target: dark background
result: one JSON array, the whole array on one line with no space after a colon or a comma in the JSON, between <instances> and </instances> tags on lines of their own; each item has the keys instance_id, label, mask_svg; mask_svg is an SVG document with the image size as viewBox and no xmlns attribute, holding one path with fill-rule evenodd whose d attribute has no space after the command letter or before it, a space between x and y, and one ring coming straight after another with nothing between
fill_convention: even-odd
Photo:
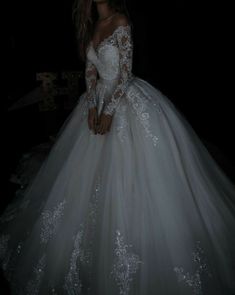
<instances>
[{"instance_id":1,"label":"dark background","mask_svg":"<svg viewBox=\"0 0 235 295\"><path fill-rule=\"evenodd\" d=\"M233 53L232 40L233 42L231 7L224 1L220 3L204 1L167 0L151 1L141 1L127 0L128 6L133 25L134 50L133 73L139 77L146 80L168 96L184 115L203 141L222 157L226 167L235 163L234 150L234 114L233 101L234 93L231 74ZM30 107L18 112L8 112L8 108L17 100L36 86L35 72L51 71L84 70L84 64L79 61L78 56L74 28L71 17L72 0L61 0L19 1L13 0L10 4L7 23L8 33L8 53L7 96L1 101L4 109L4 134L6 139L2 145L4 149L4 158L2 162L6 186L9 177L21 155L31 147L45 140L45 135L38 116L34 108ZM81 89L85 86L82 82Z\"/></svg>"},{"instance_id":2,"label":"dark background","mask_svg":"<svg viewBox=\"0 0 235 295\"><path fill-rule=\"evenodd\" d=\"M131 18L134 26L133 34L134 48L133 73L139 77L146 80L169 97L176 106L184 115L218 162L229 176L234 179L234 168L235 163L234 148L234 128L235 118L233 104L234 96L233 79L233 59L234 47L232 46L234 34L232 27L232 7L225 1L217 2L187 0L169 0L147 1L127 0ZM71 18L72 0L43 0L37 1L19 0L13 0L9 2L6 26L8 30L7 47L7 63L6 80L7 95L2 98L1 103L3 114L2 130L1 134L3 139L1 145L3 151L1 165L3 173L1 189L2 193L3 209L13 196L16 189L9 179L23 153L48 139L37 109L34 105L14 112L7 111L11 105L38 85L35 79L36 72L57 71L84 70L84 66L78 58L74 27ZM84 80L81 84L81 91L84 86Z\"/></svg>"}]
</instances>

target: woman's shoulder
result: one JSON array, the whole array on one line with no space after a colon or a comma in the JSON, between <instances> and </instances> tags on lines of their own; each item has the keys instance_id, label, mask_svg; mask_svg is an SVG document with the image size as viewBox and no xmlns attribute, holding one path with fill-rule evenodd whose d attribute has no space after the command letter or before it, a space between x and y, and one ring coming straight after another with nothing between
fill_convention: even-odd
<instances>
[{"instance_id":1,"label":"woman's shoulder","mask_svg":"<svg viewBox=\"0 0 235 295\"><path fill-rule=\"evenodd\" d=\"M114 22L115 26L124 26L129 25L129 21L128 17L124 14L120 13L117 13L114 19Z\"/></svg>"}]
</instances>

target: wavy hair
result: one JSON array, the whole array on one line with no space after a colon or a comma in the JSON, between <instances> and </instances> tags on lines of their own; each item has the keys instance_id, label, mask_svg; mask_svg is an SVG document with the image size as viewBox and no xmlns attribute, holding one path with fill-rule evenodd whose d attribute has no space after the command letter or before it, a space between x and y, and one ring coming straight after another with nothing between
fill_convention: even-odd
<instances>
[{"instance_id":1,"label":"wavy hair","mask_svg":"<svg viewBox=\"0 0 235 295\"><path fill-rule=\"evenodd\" d=\"M94 31L94 25L98 17L97 12L93 3L93 0L75 0L73 4L72 11L72 19L75 26L76 32L76 38L78 42L78 46L79 54L81 60L85 61L86 55L86 50L89 43L93 35ZM121 13L126 15L130 22L130 18L125 0L107 0L109 6L117 12Z\"/></svg>"}]
</instances>

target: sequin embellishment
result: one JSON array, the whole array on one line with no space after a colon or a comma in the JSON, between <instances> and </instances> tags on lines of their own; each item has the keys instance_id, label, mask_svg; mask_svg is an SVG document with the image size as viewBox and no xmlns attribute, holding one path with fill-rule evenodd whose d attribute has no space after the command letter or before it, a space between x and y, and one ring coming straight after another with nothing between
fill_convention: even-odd
<instances>
[{"instance_id":1,"label":"sequin embellishment","mask_svg":"<svg viewBox=\"0 0 235 295\"><path fill-rule=\"evenodd\" d=\"M175 271L178 277L178 282L183 282L188 286L192 288L193 292L194 295L203 295L202 285L202 281L201 277L203 273L207 274L208 278L212 276L208 269L206 262L205 263L204 250L201 248L200 241L197 241L196 246L196 250L192 253L193 258L193 262L197 264L197 268L194 274L190 274L190 273L183 271L185 270L181 267L174 267L174 271Z\"/></svg>"},{"instance_id":2,"label":"sequin embellishment","mask_svg":"<svg viewBox=\"0 0 235 295\"><path fill-rule=\"evenodd\" d=\"M113 93L106 102L105 104L103 113L107 114L112 115L119 104L121 97L125 94L126 90L133 79L134 75L132 73L132 66L133 48L133 44L131 36L131 28L129 25L123 26L122 25L117 27L112 36L116 36L117 44L120 60L119 59L120 69L120 76L116 87Z\"/></svg>"},{"instance_id":3,"label":"sequin embellishment","mask_svg":"<svg viewBox=\"0 0 235 295\"><path fill-rule=\"evenodd\" d=\"M124 142L127 136L127 129L128 125L127 114L127 105L120 105L120 106L116 111L116 115L117 123L116 128L118 136L121 142Z\"/></svg>"},{"instance_id":4,"label":"sequin embellishment","mask_svg":"<svg viewBox=\"0 0 235 295\"><path fill-rule=\"evenodd\" d=\"M70 266L69 271L65 278L64 289L70 294L78 294L86 288L86 294L91 294L90 286L92 271L92 263L93 259L92 246L94 239L95 230L97 213L98 207L99 195L101 180L99 175L95 184L95 188L88 205L88 215L86 221L80 224L80 228L78 232L74 238L74 248L70 260ZM80 271L82 266L83 267L87 268L86 275L87 286L82 284L82 279ZM85 245L85 247L82 246Z\"/></svg>"},{"instance_id":5,"label":"sequin embellishment","mask_svg":"<svg viewBox=\"0 0 235 295\"><path fill-rule=\"evenodd\" d=\"M64 207L66 202L64 199L63 201L58 204L54 209L53 211L47 210L46 210L41 213L43 226L41 230L41 234L40 235L41 239L41 243L47 243L51 237L55 234L61 218L63 214Z\"/></svg>"},{"instance_id":6,"label":"sequin embellishment","mask_svg":"<svg viewBox=\"0 0 235 295\"><path fill-rule=\"evenodd\" d=\"M157 146L159 138L156 135L152 134L150 127L149 113L147 112L146 111L146 105L144 101L145 98L144 97L139 91L132 87L130 91L128 91L127 96L132 105L134 113L135 111L138 119L144 128L144 129L146 132L146 137L150 137L152 139L154 146Z\"/></svg>"},{"instance_id":7,"label":"sequin embellishment","mask_svg":"<svg viewBox=\"0 0 235 295\"><path fill-rule=\"evenodd\" d=\"M113 275L116 282L119 287L119 294L122 295L128 295L128 294L130 290L130 284L133 279L131 275L135 274L138 269L139 264L144 262L139 260L139 256L130 252L128 252L128 248L132 247L132 245L130 245L124 244L124 240L119 230L117 230L116 233L116 238L115 242L116 246L115 251L116 256L116 260L112 268L111 275Z\"/></svg>"},{"instance_id":8,"label":"sequin embellishment","mask_svg":"<svg viewBox=\"0 0 235 295\"><path fill-rule=\"evenodd\" d=\"M82 255L81 245L81 241L83 236L83 229L81 228L78 232L76 236L74 236L74 249L71 256L70 261L70 266L69 271L65 279L65 282L63 287L67 292L69 294L80 294L82 286L81 280L80 279L79 268L78 263L79 265L79 260Z\"/></svg>"},{"instance_id":9,"label":"sequin embellishment","mask_svg":"<svg viewBox=\"0 0 235 295\"><path fill-rule=\"evenodd\" d=\"M88 217L86 221L84 226L85 230L84 241L87 241L88 245L86 249L86 254L84 258L87 265L91 266L92 264L92 250L91 250L93 242L95 231L97 215L99 197L100 193L100 186L101 180L99 175L96 181L95 188L95 189L93 193L89 202L88 213Z\"/></svg>"}]
</instances>

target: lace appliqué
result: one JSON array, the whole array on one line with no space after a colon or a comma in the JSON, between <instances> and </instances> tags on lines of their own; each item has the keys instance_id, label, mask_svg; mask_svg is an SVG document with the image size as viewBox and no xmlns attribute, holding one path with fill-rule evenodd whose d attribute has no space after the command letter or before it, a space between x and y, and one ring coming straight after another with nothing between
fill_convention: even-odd
<instances>
[{"instance_id":1,"label":"lace appliqu\u00e9","mask_svg":"<svg viewBox=\"0 0 235 295\"><path fill-rule=\"evenodd\" d=\"M39 290L42 278L44 274L44 270L46 265L46 256L47 255L43 254L38 263L36 267L34 268L33 273L34 278L30 280L27 285L26 290L26 294L29 295L37 295L39 292Z\"/></svg>"},{"instance_id":2,"label":"lace appliqu\u00e9","mask_svg":"<svg viewBox=\"0 0 235 295\"><path fill-rule=\"evenodd\" d=\"M154 146L157 146L159 138L156 135L152 134L150 127L149 113L147 112L146 111L146 105L144 101L144 98L139 91L133 88L131 88L130 92L129 90L127 96L133 107L133 111L137 114L137 117L140 122L143 126L146 132L146 137L150 137L152 139Z\"/></svg>"},{"instance_id":3,"label":"lace appliqu\u00e9","mask_svg":"<svg viewBox=\"0 0 235 295\"><path fill-rule=\"evenodd\" d=\"M135 274L138 269L139 264L144 262L139 260L139 256L130 252L128 252L128 248L132 247L132 245L128 245L124 244L124 242L123 235L122 237L119 230L117 230L116 233L116 238L115 242L116 246L115 251L116 257L116 261L112 268L111 275L113 275L116 282L119 287L119 294L122 295L128 295L128 294L130 290L130 284L133 279L131 275Z\"/></svg>"},{"instance_id":4,"label":"lace appliqu\u00e9","mask_svg":"<svg viewBox=\"0 0 235 295\"><path fill-rule=\"evenodd\" d=\"M97 75L97 71L95 66L88 58L86 61L85 74L86 88L87 90L86 95L87 93L88 108L91 108L96 106L96 87Z\"/></svg>"},{"instance_id":5,"label":"lace appliqu\u00e9","mask_svg":"<svg viewBox=\"0 0 235 295\"><path fill-rule=\"evenodd\" d=\"M69 271L65 279L65 282L63 287L68 294L80 294L82 286L81 279L80 281L79 264L79 259L84 256L83 255L81 247L81 242L83 235L84 231L82 227L78 232L76 236L74 236L74 249L71 256L70 261L70 266Z\"/></svg>"},{"instance_id":6,"label":"lace appliqu\u00e9","mask_svg":"<svg viewBox=\"0 0 235 295\"><path fill-rule=\"evenodd\" d=\"M54 209L53 211L47 210L46 210L41 213L43 226L42 227L40 236L41 240L41 243L47 243L51 237L55 234L61 218L63 214L64 207L66 202L64 199L63 201L58 204Z\"/></svg>"},{"instance_id":7,"label":"lace appliqu\u00e9","mask_svg":"<svg viewBox=\"0 0 235 295\"><path fill-rule=\"evenodd\" d=\"M115 34L112 35L116 37L119 50L120 77L119 78L118 83L113 93L110 98L106 102L104 108L103 113L111 115L113 114L121 98L125 92L129 84L133 80L132 69L133 46L133 43L131 37L131 27L128 25L124 26L120 26L115 30Z\"/></svg>"},{"instance_id":8,"label":"lace appliqu\u00e9","mask_svg":"<svg viewBox=\"0 0 235 295\"><path fill-rule=\"evenodd\" d=\"M87 265L91 267L93 258L92 251L92 246L95 232L97 217L98 204L100 195L100 191L101 179L99 175L96 181L95 188L93 193L89 202L88 213L88 217L84 225L85 229L84 241L86 241L86 246L88 242L88 246L86 248L84 259L84 261Z\"/></svg>"},{"instance_id":9,"label":"lace appliqu\u00e9","mask_svg":"<svg viewBox=\"0 0 235 295\"><path fill-rule=\"evenodd\" d=\"M92 268L93 255L92 250L92 246L94 239L95 230L97 214L101 180L99 175L95 184L95 188L90 199L88 207L88 214L87 218L85 222L80 224L80 228L75 238L74 245L74 249L71 256L70 263L70 268L68 273L65 279L64 289L68 291L69 295L72 291L72 294L81 294L78 292L81 292L83 287L82 280L80 273L81 266L85 266L89 268L88 269L86 280L88 280L88 283L86 287L87 295L91 291L90 289L89 282L91 282Z\"/></svg>"},{"instance_id":10,"label":"lace appliqu\u00e9","mask_svg":"<svg viewBox=\"0 0 235 295\"><path fill-rule=\"evenodd\" d=\"M127 131L128 123L126 111L127 109L127 105L119 105L121 106L117 109L116 114L117 114L116 119L117 121L116 128L118 136L121 142L124 142L127 136Z\"/></svg>"},{"instance_id":11,"label":"lace appliqu\u00e9","mask_svg":"<svg viewBox=\"0 0 235 295\"><path fill-rule=\"evenodd\" d=\"M207 265L205 261L204 252L200 245L200 241L197 241L196 245L196 249L193 253L193 262L197 264L197 268L194 274L190 274L190 273L183 271L185 270L181 267L175 267L174 270L178 276L178 280L179 282L183 282L188 286L192 288L193 292L194 295L203 295L202 285L202 281L201 276L204 272L208 277L212 277L212 276L208 269Z\"/></svg>"}]
</instances>

